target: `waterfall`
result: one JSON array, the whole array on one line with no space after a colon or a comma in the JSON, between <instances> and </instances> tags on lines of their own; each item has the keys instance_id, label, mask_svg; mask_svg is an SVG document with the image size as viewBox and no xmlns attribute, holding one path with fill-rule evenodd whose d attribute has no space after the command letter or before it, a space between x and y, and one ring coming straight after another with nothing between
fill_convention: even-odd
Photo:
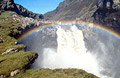
<instances>
[{"instance_id":1,"label":"waterfall","mask_svg":"<svg viewBox=\"0 0 120 78\"><path fill-rule=\"evenodd\" d=\"M81 29L80 31L76 26L72 26L69 30L64 30L63 28L59 27L58 28L56 33L57 35L57 45L58 43L57 49L57 53L54 49L50 48L44 48L44 52L43 53L44 59L42 61L42 68L48 68L52 69L61 68L75 68L82 69L90 73L92 73L100 77L105 78L105 77L100 74L101 69L102 69L99 65L95 57L95 56L92 55L91 52L87 52L87 50L85 46L83 33Z\"/></svg>"}]
</instances>

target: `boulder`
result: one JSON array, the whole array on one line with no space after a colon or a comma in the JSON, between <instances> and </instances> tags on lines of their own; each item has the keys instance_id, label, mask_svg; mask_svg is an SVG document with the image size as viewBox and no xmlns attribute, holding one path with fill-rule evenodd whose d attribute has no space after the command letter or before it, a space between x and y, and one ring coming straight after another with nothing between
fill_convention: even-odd
<instances>
[{"instance_id":1,"label":"boulder","mask_svg":"<svg viewBox=\"0 0 120 78\"><path fill-rule=\"evenodd\" d=\"M11 72L10 75L10 76L14 76L20 73L20 70L18 69L16 70Z\"/></svg>"},{"instance_id":2,"label":"boulder","mask_svg":"<svg viewBox=\"0 0 120 78\"><path fill-rule=\"evenodd\" d=\"M5 78L7 76L3 75L0 75L0 78Z\"/></svg>"}]
</instances>

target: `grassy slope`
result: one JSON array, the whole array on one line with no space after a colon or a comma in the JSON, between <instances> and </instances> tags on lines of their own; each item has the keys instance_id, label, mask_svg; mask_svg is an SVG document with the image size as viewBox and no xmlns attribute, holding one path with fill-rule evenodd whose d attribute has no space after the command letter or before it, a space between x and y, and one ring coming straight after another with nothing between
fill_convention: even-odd
<instances>
[{"instance_id":1,"label":"grassy slope","mask_svg":"<svg viewBox=\"0 0 120 78\"><path fill-rule=\"evenodd\" d=\"M25 46L23 45L16 45L14 44L18 41L16 39L10 36L10 35L14 35L19 32L17 30L20 26L20 25L16 20L15 22L12 18L12 12L4 12L0 15L0 75L4 75L9 76L10 72L15 70L17 69L21 70L21 71L25 69L25 66L29 64L33 59L32 56L33 56L37 53L33 52L24 52L24 50ZM15 53L11 53L6 55L1 55L3 53L7 50L11 48L14 48L19 51Z\"/></svg>"},{"instance_id":2,"label":"grassy slope","mask_svg":"<svg viewBox=\"0 0 120 78\"><path fill-rule=\"evenodd\" d=\"M39 69L37 70L29 70L25 72L27 73L22 74L18 74L18 75L14 77L9 77L12 78L99 78L97 77L92 74L90 74L84 71L85 70L73 69L57 69L53 70L47 69Z\"/></svg>"},{"instance_id":3,"label":"grassy slope","mask_svg":"<svg viewBox=\"0 0 120 78\"><path fill-rule=\"evenodd\" d=\"M3 75L9 76L9 75L11 71L16 71L14 70L18 69L22 71L24 71L26 67L26 65L30 64L30 63L32 59L31 60L32 55L36 54L35 53L27 52L20 51L20 52L12 54L2 56L1 58L0 56L0 60L2 61L0 64L0 74Z\"/></svg>"}]
</instances>

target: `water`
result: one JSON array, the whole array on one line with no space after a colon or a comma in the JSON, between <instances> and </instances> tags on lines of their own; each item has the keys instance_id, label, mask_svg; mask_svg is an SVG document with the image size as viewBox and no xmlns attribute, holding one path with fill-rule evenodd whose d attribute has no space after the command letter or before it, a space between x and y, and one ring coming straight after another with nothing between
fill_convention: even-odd
<instances>
[{"instance_id":1,"label":"water","mask_svg":"<svg viewBox=\"0 0 120 78\"><path fill-rule=\"evenodd\" d=\"M120 59L119 60L120 52L120 40L116 38L110 34L102 30L97 29L93 27L77 25L77 26L72 24L70 25L58 25L55 27L50 27L46 28L43 30L38 31L27 38L26 39L22 39L19 43L22 43L26 45L27 47L27 51L31 50L32 51L36 51L39 53L39 57L33 65L33 68L48 68L52 69L61 68L75 68L82 69L90 73L92 73L100 77L101 78L118 78L120 77L120 73L119 69L120 65L119 63Z\"/></svg>"}]
</instances>

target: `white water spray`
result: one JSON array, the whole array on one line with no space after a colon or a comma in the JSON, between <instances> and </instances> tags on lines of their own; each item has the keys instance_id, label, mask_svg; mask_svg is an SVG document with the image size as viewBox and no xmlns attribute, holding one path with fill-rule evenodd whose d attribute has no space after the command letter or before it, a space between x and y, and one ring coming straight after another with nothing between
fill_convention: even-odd
<instances>
[{"instance_id":1,"label":"white water spray","mask_svg":"<svg viewBox=\"0 0 120 78\"><path fill-rule=\"evenodd\" d=\"M101 74L100 73L100 68L101 70L100 66L99 66L97 61L93 55L89 52L87 52L87 48L86 50L84 40L83 34L84 33L75 26L73 26L72 25L71 30L66 30L66 31L63 29L59 27L57 31L57 42L58 46L57 48L57 52L53 49L49 48L45 48L43 53L44 59L43 59L41 64L42 68L48 68L52 69L59 68L76 68L83 69L88 72L91 73L92 73L98 76L103 78Z\"/></svg>"}]
</instances>

